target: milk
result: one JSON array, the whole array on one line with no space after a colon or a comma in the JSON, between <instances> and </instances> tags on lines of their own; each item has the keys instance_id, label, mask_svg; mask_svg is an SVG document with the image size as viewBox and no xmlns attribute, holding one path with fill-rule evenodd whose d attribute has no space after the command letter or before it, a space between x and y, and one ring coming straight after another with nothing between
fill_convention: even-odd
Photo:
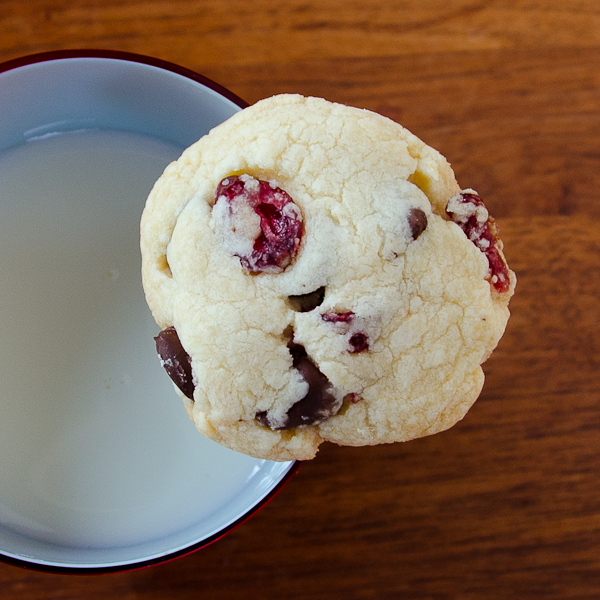
<instances>
[{"instance_id":1,"label":"milk","mask_svg":"<svg viewBox=\"0 0 600 600\"><path fill-rule=\"evenodd\" d=\"M152 338L158 331L144 302L140 276L139 220L147 194L166 165L180 154L181 148L136 134L113 131L82 131L44 137L0 153L0 524L12 531L54 545L84 549L120 547L151 543L164 536L175 535L173 545L189 543L186 534L177 533L195 528L195 535L208 535L247 510L247 503L256 501L288 467L253 459L227 450L200 436L187 416L157 358Z\"/></svg>"}]
</instances>

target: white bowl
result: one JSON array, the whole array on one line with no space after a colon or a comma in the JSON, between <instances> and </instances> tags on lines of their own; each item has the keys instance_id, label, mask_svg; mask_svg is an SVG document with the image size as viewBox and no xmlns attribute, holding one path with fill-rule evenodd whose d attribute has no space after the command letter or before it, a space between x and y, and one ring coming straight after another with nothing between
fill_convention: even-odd
<instances>
[{"instance_id":1,"label":"white bowl","mask_svg":"<svg viewBox=\"0 0 600 600\"><path fill-rule=\"evenodd\" d=\"M170 160L212 128L245 106L244 102L208 79L169 63L129 53L94 51L63 51L30 56L0 65L0 320L3 324L0 362L0 560L45 571L102 572L149 566L191 552L216 540L257 511L296 472L298 463L278 463L254 459L232 452L204 438L195 430L159 363L152 338L158 331L146 306L141 285L138 242L139 220L148 191Z\"/></svg>"}]
</instances>

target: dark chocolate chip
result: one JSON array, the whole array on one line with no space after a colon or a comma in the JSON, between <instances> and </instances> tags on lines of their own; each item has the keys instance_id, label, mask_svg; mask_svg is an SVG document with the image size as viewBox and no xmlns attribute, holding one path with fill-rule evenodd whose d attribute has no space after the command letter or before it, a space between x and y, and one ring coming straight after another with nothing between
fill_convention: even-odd
<instances>
[{"instance_id":1,"label":"dark chocolate chip","mask_svg":"<svg viewBox=\"0 0 600 600\"><path fill-rule=\"evenodd\" d=\"M408 222L413 240L416 240L423 232L426 228L428 223L426 214L423 210L416 208L412 208L408 214Z\"/></svg>"},{"instance_id":2,"label":"dark chocolate chip","mask_svg":"<svg viewBox=\"0 0 600 600\"><path fill-rule=\"evenodd\" d=\"M193 400L194 388L191 361L190 357L183 348L178 335L174 327L168 327L160 332L154 339L156 343L156 348L163 367L172 380L185 396Z\"/></svg>"},{"instance_id":3,"label":"dark chocolate chip","mask_svg":"<svg viewBox=\"0 0 600 600\"><path fill-rule=\"evenodd\" d=\"M256 420L263 426L271 428L270 423L268 416L268 412L266 411L261 411L257 413L256 414Z\"/></svg>"},{"instance_id":4,"label":"dark chocolate chip","mask_svg":"<svg viewBox=\"0 0 600 600\"><path fill-rule=\"evenodd\" d=\"M287 296L292 309L297 312L310 312L322 304L325 294L325 287L321 287L314 291L306 294Z\"/></svg>"},{"instance_id":5,"label":"dark chocolate chip","mask_svg":"<svg viewBox=\"0 0 600 600\"><path fill-rule=\"evenodd\" d=\"M332 386L328 379L318 368L308 356L303 346L292 342L288 345L293 361L293 365L300 373L308 384L309 388L306 396L292 405L287 414L285 422L274 427L271 423L267 412L259 412L256 416L258 422L273 429L281 430L319 424L333 416L339 411L341 403L332 392Z\"/></svg>"}]
</instances>

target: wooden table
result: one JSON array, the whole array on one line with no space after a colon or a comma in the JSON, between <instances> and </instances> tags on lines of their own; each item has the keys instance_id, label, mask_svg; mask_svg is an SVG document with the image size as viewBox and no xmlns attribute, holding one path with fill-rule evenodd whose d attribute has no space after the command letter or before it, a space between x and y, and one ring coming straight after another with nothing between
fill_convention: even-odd
<instances>
[{"instance_id":1,"label":"wooden table","mask_svg":"<svg viewBox=\"0 0 600 600\"><path fill-rule=\"evenodd\" d=\"M90 577L51 575L0 564L0 597L21 600L194 598L227 599L492 599L529 598L596 599L600 595L600 222L595 212L600 209L600 4L595 0L433 0L278 0L2 0L0 7L0 61L40 51L82 47L125 50L169 60L210 77L249 102L281 92L299 92L372 109L397 120L450 158L462 186L478 189L498 221L510 263L520 279L506 336L486 366L487 378L483 393L464 421L443 434L403 444L355 449L326 445L262 512L224 539L195 554L147 570Z\"/></svg>"}]
</instances>

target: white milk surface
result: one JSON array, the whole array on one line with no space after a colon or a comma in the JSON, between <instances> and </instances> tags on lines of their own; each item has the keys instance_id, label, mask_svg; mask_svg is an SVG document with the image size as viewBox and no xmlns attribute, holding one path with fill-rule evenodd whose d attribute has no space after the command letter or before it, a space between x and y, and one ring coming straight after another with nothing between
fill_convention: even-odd
<instances>
[{"instance_id":1,"label":"white milk surface","mask_svg":"<svg viewBox=\"0 0 600 600\"><path fill-rule=\"evenodd\" d=\"M152 338L158 332L144 301L140 275L139 220L148 192L165 167L182 149L136 134L112 131L87 131L61 134L33 141L0 154L0 525L8 530L54 544L91 549L145 544L193 526L204 536L246 510L244 495L263 494L270 485L275 466L224 449L196 433L158 360ZM237 503L231 511L216 515L225 505Z\"/></svg>"}]
</instances>

